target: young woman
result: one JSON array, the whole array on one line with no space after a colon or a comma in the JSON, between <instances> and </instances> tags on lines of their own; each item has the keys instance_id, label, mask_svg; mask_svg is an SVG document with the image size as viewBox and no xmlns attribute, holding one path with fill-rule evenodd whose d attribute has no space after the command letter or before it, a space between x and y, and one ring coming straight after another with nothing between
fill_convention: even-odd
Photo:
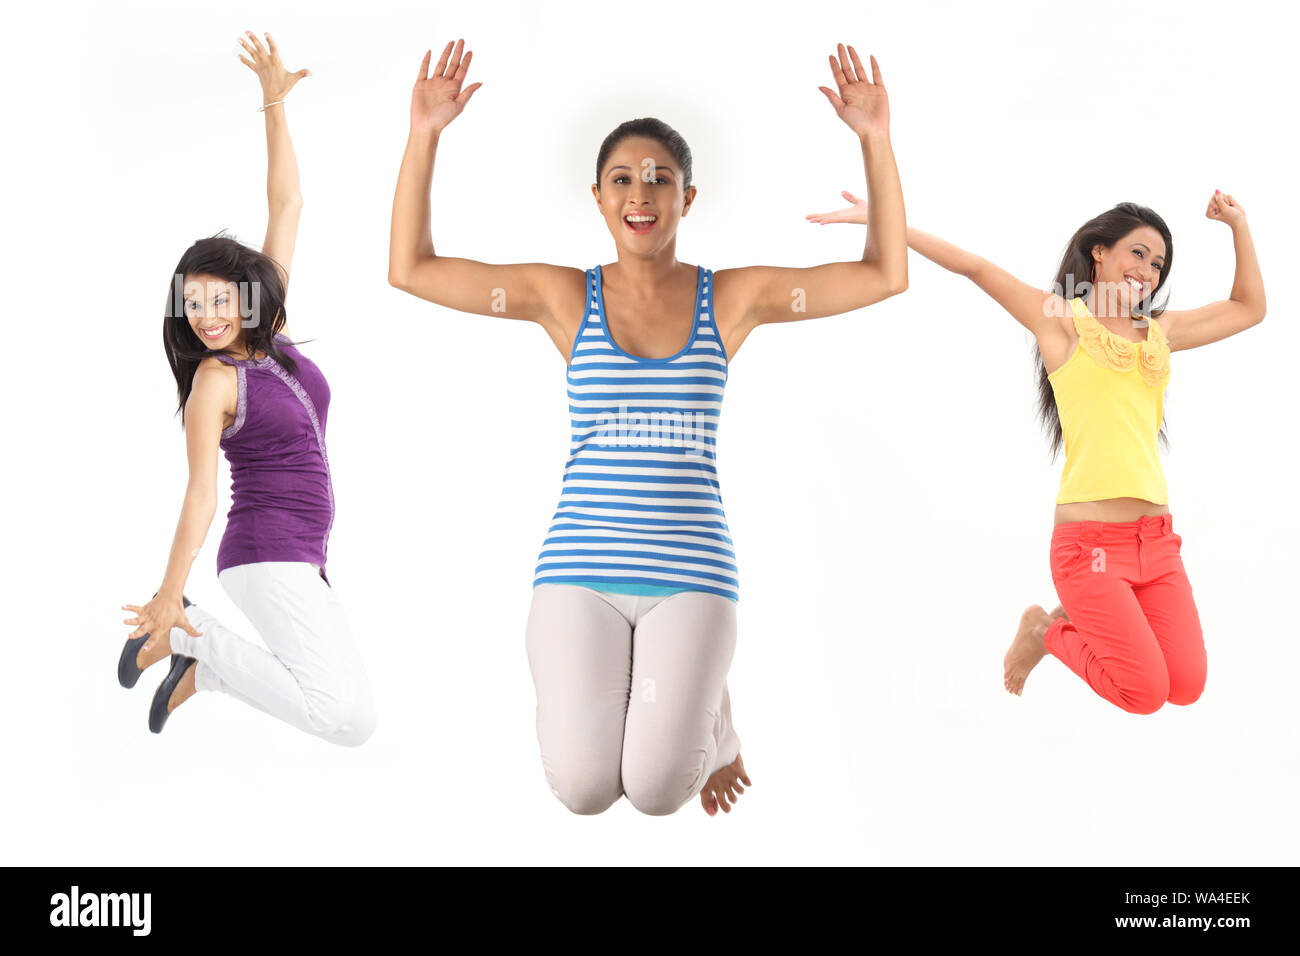
<instances>
[{"instance_id":1,"label":"young woman","mask_svg":"<svg viewBox=\"0 0 1300 956\"><path fill-rule=\"evenodd\" d=\"M269 33L265 45L250 32L239 40L251 58L239 58L260 77L268 150L269 225L261 253L223 236L201 239L186 250L174 272L164 324L164 344L177 384L191 474L162 586L146 606L122 605L136 615L119 663L119 682L132 688L145 668L170 656L170 670L152 699L149 728L160 733L170 713L198 690L222 691L304 731L340 745L358 746L372 734L375 718L368 682L345 615L325 573L326 550L335 510L324 436L330 393L321 371L290 342L284 303L301 208L297 167L284 115L286 95L310 70L287 73ZM183 586L216 510L217 447L223 448L231 467L233 502L216 561L220 583L262 637L270 653L240 637L182 595Z\"/></svg>"},{"instance_id":2,"label":"young woman","mask_svg":"<svg viewBox=\"0 0 1300 956\"><path fill-rule=\"evenodd\" d=\"M537 729L546 779L553 793L575 814L601 813L622 795L645 814L671 814L698 792L707 813L726 812L748 783L731 719L725 680L736 642L737 571L715 468L715 438L728 367L745 338L760 324L835 315L864 307L906 289L906 251L903 201L888 134L887 97L874 58L870 80L852 47L829 59L838 90L819 88L860 141L873 210L862 259L804 268L754 267L717 271L676 261L676 230L695 200L690 151L679 135L657 119L632 120L617 127L600 146L592 195L615 244L616 263L585 270L538 263L494 265L434 253L428 194L439 138L481 83L462 88L472 54L448 43L430 77L427 52L412 93L410 130L393 207L389 280L395 287L457 311L534 321L543 327L567 363L572 439L560 501L538 559L525 641L537 693Z\"/></svg>"},{"instance_id":3,"label":"young woman","mask_svg":"<svg viewBox=\"0 0 1300 956\"><path fill-rule=\"evenodd\" d=\"M1229 298L1196 309L1175 311L1154 305L1155 295L1167 284L1173 260L1172 237L1164 221L1148 208L1124 202L1084 224L1072 237L1058 269L1054 291L1043 293L980 257L916 229L908 228L909 246L928 259L975 282L1033 334L1038 345L1039 413L1051 435L1054 454L1064 444L1066 458L1056 505L1050 552L1051 573L1061 604L1050 614L1037 604L1026 609L1003 665L1006 690L1021 695L1027 675L1046 653L1056 656L1103 698L1131 713L1151 714L1167 702L1185 705L1199 699L1206 679L1206 653L1194 599L1180 556L1181 536L1175 533L1156 441L1163 438L1163 395L1170 376L1170 353L1219 341L1261 322L1266 312L1263 282L1243 208L1230 196L1215 190L1205 215L1232 228L1237 268ZM845 193L856 206L840 212L809 217L815 221L866 221L864 203Z\"/></svg>"}]
</instances>

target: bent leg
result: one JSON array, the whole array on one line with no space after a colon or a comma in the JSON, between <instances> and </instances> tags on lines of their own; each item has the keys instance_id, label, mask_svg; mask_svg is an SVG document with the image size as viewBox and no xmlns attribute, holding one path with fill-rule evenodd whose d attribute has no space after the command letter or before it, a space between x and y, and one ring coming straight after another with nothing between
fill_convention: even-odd
<instances>
[{"instance_id":1,"label":"bent leg","mask_svg":"<svg viewBox=\"0 0 1300 956\"><path fill-rule=\"evenodd\" d=\"M341 745L354 746L364 742L374 730L375 717L369 683L340 602L312 565L302 562L261 562L224 569L219 578L228 594L257 630L270 652L250 643L222 624L210 612L192 605L189 618L203 636L194 639L177 627L170 631L173 651L197 658L196 690L216 690L236 698L303 731Z\"/></svg>"},{"instance_id":2,"label":"bent leg","mask_svg":"<svg viewBox=\"0 0 1300 956\"><path fill-rule=\"evenodd\" d=\"M534 588L526 630L526 649L537 695L536 728L546 780L553 794L575 814L598 814L612 805L623 793L620 769L631 669L631 626L622 614L591 589L568 584L538 584Z\"/></svg>"},{"instance_id":3,"label":"bent leg","mask_svg":"<svg viewBox=\"0 0 1300 956\"><path fill-rule=\"evenodd\" d=\"M699 792L713 771L734 761L741 743L732 728L726 678L736 645L736 604L729 599L706 592L692 591L673 594L652 608L638 623L633 636L632 687L623 746L622 776L625 795L643 813L660 815L673 813Z\"/></svg>"},{"instance_id":4,"label":"bent leg","mask_svg":"<svg viewBox=\"0 0 1300 956\"><path fill-rule=\"evenodd\" d=\"M1196 701L1204 690L1207 673L1207 656L1201 626L1190 583L1177 552L1177 545L1171 542L1172 555L1164 555L1169 569L1152 581L1135 589L1135 594L1152 629L1164 657L1169 679L1168 702L1179 705L1187 705Z\"/></svg>"},{"instance_id":5,"label":"bent leg","mask_svg":"<svg viewBox=\"0 0 1300 956\"><path fill-rule=\"evenodd\" d=\"M1110 553L1111 567L1095 570L1087 553L1073 570L1054 577L1058 595L1067 616L1052 620L1044 637L1044 647L1083 680L1100 696L1130 713L1151 714L1163 705L1169 694L1169 677L1161 648L1129 581L1120 573L1123 557L1115 547Z\"/></svg>"}]
</instances>

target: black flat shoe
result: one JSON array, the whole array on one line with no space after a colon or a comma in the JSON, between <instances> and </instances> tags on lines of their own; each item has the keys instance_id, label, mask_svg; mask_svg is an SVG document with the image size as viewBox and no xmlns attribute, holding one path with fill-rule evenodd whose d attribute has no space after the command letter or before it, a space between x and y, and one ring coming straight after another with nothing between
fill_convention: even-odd
<instances>
[{"instance_id":1,"label":"black flat shoe","mask_svg":"<svg viewBox=\"0 0 1300 956\"><path fill-rule=\"evenodd\" d=\"M143 672L137 665L137 656L141 647L148 639L150 635L146 634L126 641L120 656L118 666L118 680L122 687L129 689L135 686ZM183 607L189 607L192 603L182 594Z\"/></svg>"},{"instance_id":2,"label":"black flat shoe","mask_svg":"<svg viewBox=\"0 0 1300 956\"><path fill-rule=\"evenodd\" d=\"M171 658L171 667L167 676L158 687L153 698L149 713L149 730L156 734L161 732L169 716L167 706L171 696L190 665L194 664L196 659L178 654L173 654Z\"/></svg>"}]
</instances>

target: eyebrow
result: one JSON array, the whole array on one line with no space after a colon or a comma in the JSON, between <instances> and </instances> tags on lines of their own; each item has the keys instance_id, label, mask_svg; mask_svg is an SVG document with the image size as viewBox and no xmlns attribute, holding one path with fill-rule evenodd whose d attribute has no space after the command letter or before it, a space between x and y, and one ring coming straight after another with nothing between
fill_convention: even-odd
<instances>
[{"instance_id":1,"label":"eyebrow","mask_svg":"<svg viewBox=\"0 0 1300 956\"><path fill-rule=\"evenodd\" d=\"M1144 243L1138 241L1134 244L1136 244L1147 250L1148 254L1152 250ZM1152 257L1155 258L1163 259L1166 257L1163 255L1157 255Z\"/></svg>"},{"instance_id":2,"label":"eyebrow","mask_svg":"<svg viewBox=\"0 0 1300 956\"><path fill-rule=\"evenodd\" d=\"M656 172L663 171L675 175L673 167L655 164L655 168ZM632 171L633 167L623 165L612 167L609 172L612 173L618 170L627 170Z\"/></svg>"}]
</instances>

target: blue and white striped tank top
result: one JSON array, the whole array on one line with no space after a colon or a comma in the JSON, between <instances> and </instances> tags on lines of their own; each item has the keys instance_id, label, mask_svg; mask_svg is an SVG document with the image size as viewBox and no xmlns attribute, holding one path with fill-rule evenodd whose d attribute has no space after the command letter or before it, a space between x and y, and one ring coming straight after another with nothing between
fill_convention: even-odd
<instances>
[{"instance_id":1,"label":"blue and white striped tank top","mask_svg":"<svg viewBox=\"0 0 1300 956\"><path fill-rule=\"evenodd\" d=\"M628 354L613 341L605 322L600 266L587 270L588 295L584 318L574 344L567 375L572 442L564 473L561 497L537 563L534 583L577 583L598 590L638 594L664 594L690 590L714 593L738 602L737 569L716 473L716 436L729 364L711 313L711 271L699 267L693 328L685 346L673 356L656 360Z\"/></svg>"}]
</instances>

